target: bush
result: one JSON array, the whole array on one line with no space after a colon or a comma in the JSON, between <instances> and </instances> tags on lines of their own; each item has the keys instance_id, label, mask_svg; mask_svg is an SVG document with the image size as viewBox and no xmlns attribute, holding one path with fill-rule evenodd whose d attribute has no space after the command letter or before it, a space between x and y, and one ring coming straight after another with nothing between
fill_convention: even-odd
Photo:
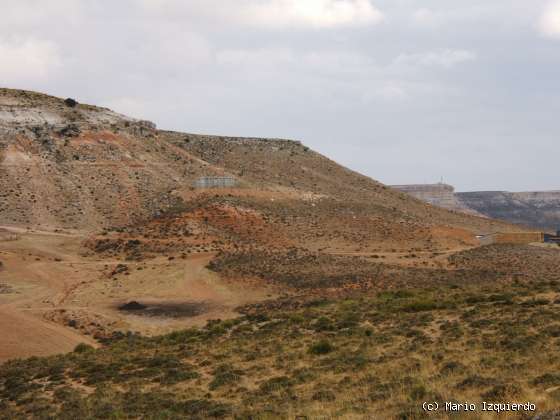
<instances>
[{"instance_id":1,"label":"bush","mask_svg":"<svg viewBox=\"0 0 560 420\"><path fill-rule=\"evenodd\" d=\"M80 343L74 348L74 352L77 353L85 353L89 352L94 351L94 348L92 346L85 343Z\"/></svg>"},{"instance_id":2,"label":"bush","mask_svg":"<svg viewBox=\"0 0 560 420\"><path fill-rule=\"evenodd\" d=\"M536 298L534 299L530 299L521 303L522 306L530 307L547 305L551 302L547 299L543 298Z\"/></svg>"},{"instance_id":3,"label":"bush","mask_svg":"<svg viewBox=\"0 0 560 420\"><path fill-rule=\"evenodd\" d=\"M459 362L455 361L451 361L442 366L440 370L440 374L444 375L457 372L459 371L463 371L465 368L465 366Z\"/></svg>"},{"instance_id":4,"label":"bush","mask_svg":"<svg viewBox=\"0 0 560 420\"><path fill-rule=\"evenodd\" d=\"M241 378L242 371L232 369L230 366L224 365L219 365L214 371L214 379L210 382L209 387L210 390L214 390L225 385L230 385L238 383Z\"/></svg>"},{"instance_id":5,"label":"bush","mask_svg":"<svg viewBox=\"0 0 560 420\"><path fill-rule=\"evenodd\" d=\"M482 377L478 375L473 375L466 378L455 386L457 387L455 388L463 390L468 389L473 389L491 386L496 384L497 381L494 378Z\"/></svg>"},{"instance_id":6,"label":"bush","mask_svg":"<svg viewBox=\"0 0 560 420\"><path fill-rule=\"evenodd\" d=\"M274 377L268 380L261 384L259 388L261 392L268 393L277 391L281 391L292 386L292 382L289 377L283 376L278 377Z\"/></svg>"},{"instance_id":7,"label":"bush","mask_svg":"<svg viewBox=\"0 0 560 420\"><path fill-rule=\"evenodd\" d=\"M163 377L159 378L159 382L164 385L172 385L180 382L184 382L190 380L198 378L200 376L197 372L189 370L181 370L173 368L166 371Z\"/></svg>"},{"instance_id":8,"label":"bush","mask_svg":"<svg viewBox=\"0 0 560 420\"><path fill-rule=\"evenodd\" d=\"M552 373L547 373L545 374L535 378L532 382L533 385L541 385L549 387L554 386L556 386L560 384L560 374Z\"/></svg>"},{"instance_id":9,"label":"bush","mask_svg":"<svg viewBox=\"0 0 560 420\"><path fill-rule=\"evenodd\" d=\"M324 316L320 316L316 321L313 326L314 331L330 331L334 329L334 327L330 319Z\"/></svg>"},{"instance_id":10,"label":"bush","mask_svg":"<svg viewBox=\"0 0 560 420\"><path fill-rule=\"evenodd\" d=\"M498 384L490 390L482 395L483 398L492 401L500 402L508 398L514 398L519 396L522 391L518 385L514 384Z\"/></svg>"},{"instance_id":11,"label":"bush","mask_svg":"<svg viewBox=\"0 0 560 420\"><path fill-rule=\"evenodd\" d=\"M68 98L64 100L65 105L72 108L76 106L78 103L75 99L71 98Z\"/></svg>"},{"instance_id":12,"label":"bush","mask_svg":"<svg viewBox=\"0 0 560 420\"><path fill-rule=\"evenodd\" d=\"M327 402L333 401L337 399L336 398L335 394L331 391L327 390L319 390L313 394L312 399L316 401Z\"/></svg>"},{"instance_id":13,"label":"bush","mask_svg":"<svg viewBox=\"0 0 560 420\"><path fill-rule=\"evenodd\" d=\"M310 346L309 351L311 354L318 355L322 355L327 354L334 350L333 346L327 341L326 340L322 340Z\"/></svg>"},{"instance_id":14,"label":"bush","mask_svg":"<svg viewBox=\"0 0 560 420\"><path fill-rule=\"evenodd\" d=\"M410 302L410 303L403 305L402 309L404 312L408 312L412 313L417 312L430 311L440 309L443 307L436 302L431 300L426 300L424 301L420 300L418 301Z\"/></svg>"},{"instance_id":15,"label":"bush","mask_svg":"<svg viewBox=\"0 0 560 420\"><path fill-rule=\"evenodd\" d=\"M410 391L409 395L412 400L417 401L422 399L427 395L427 391L424 385L415 385Z\"/></svg>"}]
</instances>

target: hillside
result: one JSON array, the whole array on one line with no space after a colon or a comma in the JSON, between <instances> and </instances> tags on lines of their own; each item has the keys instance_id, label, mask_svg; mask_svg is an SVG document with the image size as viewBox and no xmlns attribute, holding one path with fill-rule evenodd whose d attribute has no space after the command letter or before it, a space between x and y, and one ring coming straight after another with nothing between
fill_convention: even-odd
<instances>
[{"instance_id":1,"label":"hillside","mask_svg":"<svg viewBox=\"0 0 560 420\"><path fill-rule=\"evenodd\" d=\"M210 136L158 130L154 124L120 115L112 111L32 92L4 89L0 90L0 309L0 376L0 413L7 418L291 418L299 415L362 419L374 411L384 418L423 418L417 402L426 399L535 399L541 412L553 408L556 398L558 359L542 351L557 345L558 247L506 246L481 247L475 234L523 229L503 222L435 207L350 170L292 140ZM516 378L503 362L515 363L526 379Z\"/></svg>"},{"instance_id":2,"label":"hillside","mask_svg":"<svg viewBox=\"0 0 560 420\"><path fill-rule=\"evenodd\" d=\"M156 130L154 124L129 118L105 109L83 104L67 104L61 99L32 92L2 89L0 93L0 190L2 194L0 217L4 224L49 229L60 228L95 231L103 228L129 225L139 221L146 221L176 206L181 199L189 199L193 182L201 176L229 175L237 179L241 188L239 195L256 197L266 201L277 198L297 212L326 201L333 212L344 214L343 218L364 216L382 218L383 222L415 235L432 226L447 225L479 232L492 230L495 223L435 209L389 189L374 181L340 166L297 142L285 140L234 138L185 134Z\"/></svg>"}]
</instances>

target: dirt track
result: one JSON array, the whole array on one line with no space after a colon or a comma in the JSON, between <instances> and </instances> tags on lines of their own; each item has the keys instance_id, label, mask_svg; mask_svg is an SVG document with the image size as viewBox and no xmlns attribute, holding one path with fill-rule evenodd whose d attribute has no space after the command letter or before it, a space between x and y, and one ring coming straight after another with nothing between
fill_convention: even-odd
<instances>
[{"instance_id":1,"label":"dirt track","mask_svg":"<svg viewBox=\"0 0 560 420\"><path fill-rule=\"evenodd\" d=\"M155 334L195 325L202 325L209 319L232 317L236 315L234 308L240 305L262 300L274 295L271 291L252 283L249 293L244 285L227 283L205 268L212 256L208 254L195 255L187 259L169 260L163 257L143 262L125 262L118 260L108 260L84 255L82 246L83 236L48 232L34 232L4 227L11 232L17 232L18 240L0 241L0 261L4 262L0 274L0 283L7 285L8 291L0 295L0 362L11 358L53 354L70 351L80 342L95 344L94 335L109 334L117 330ZM118 311L118 306L132 300L173 310L182 305L193 305L204 309L181 317L164 311L157 312L157 316L146 316L140 313ZM128 272L112 275L110 271L120 263L126 263Z\"/></svg>"}]
</instances>

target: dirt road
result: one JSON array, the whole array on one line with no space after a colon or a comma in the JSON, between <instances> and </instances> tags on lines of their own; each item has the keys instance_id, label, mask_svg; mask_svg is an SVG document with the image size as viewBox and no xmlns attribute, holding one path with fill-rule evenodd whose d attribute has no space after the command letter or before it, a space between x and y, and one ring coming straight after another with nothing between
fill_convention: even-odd
<instances>
[{"instance_id":1,"label":"dirt road","mask_svg":"<svg viewBox=\"0 0 560 420\"><path fill-rule=\"evenodd\" d=\"M28 231L20 228L3 227L6 232L17 233L18 240L0 240L0 285L5 285L0 294L0 362L11 358L46 355L70 351L79 343L97 344L90 336L100 331L134 331L150 335L163 333L192 326L203 326L208 319L236 317L235 308L240 305L263 300L273 296L273 291L259 285L227 282L205 267L213 256L209 254L194 255L186 259L169 260L163 257L139 262L103 259L95 255L87 255L82 245L85 238L84 234ZM150 308L146 313L119 311L119 305L135 300ZM111 270L118 264L127 264L127 273L111 275ZM177 309L193 307L196 311L182 311Z\"/></svg>"}]
</instances>

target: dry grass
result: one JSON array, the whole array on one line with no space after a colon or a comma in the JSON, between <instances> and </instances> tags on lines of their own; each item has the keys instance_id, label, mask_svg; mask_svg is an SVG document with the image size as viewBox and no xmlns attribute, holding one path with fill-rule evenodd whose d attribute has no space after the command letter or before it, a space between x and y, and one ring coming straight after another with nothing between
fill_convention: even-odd
<instances>
[{"instance_id":1,"label":"dry grass","mask_svg":"<svg viewBox=\"0 0 560 420\"><path fill-rule=\"evenodd\" d=\"M150 338L129 335L113 338L103 349L95 350L82 346L70 355L10 362L0 368L0 405L8 417L113 418L174 418L181 415L196 418L292 418L300 414L313 418L425 418L420 406L423 401L489 401L534 402L541 412L557 407L560 401L560 357L557 351L560 341L560 286L554 282L534 282L510 286L487 286L443 287L385 292L358 299L309 302L297 310L265 310L234 320L209 322L206 327ZM459 418L481 418L481 413L463 414Z\"/></svg>"}]
</instances>

